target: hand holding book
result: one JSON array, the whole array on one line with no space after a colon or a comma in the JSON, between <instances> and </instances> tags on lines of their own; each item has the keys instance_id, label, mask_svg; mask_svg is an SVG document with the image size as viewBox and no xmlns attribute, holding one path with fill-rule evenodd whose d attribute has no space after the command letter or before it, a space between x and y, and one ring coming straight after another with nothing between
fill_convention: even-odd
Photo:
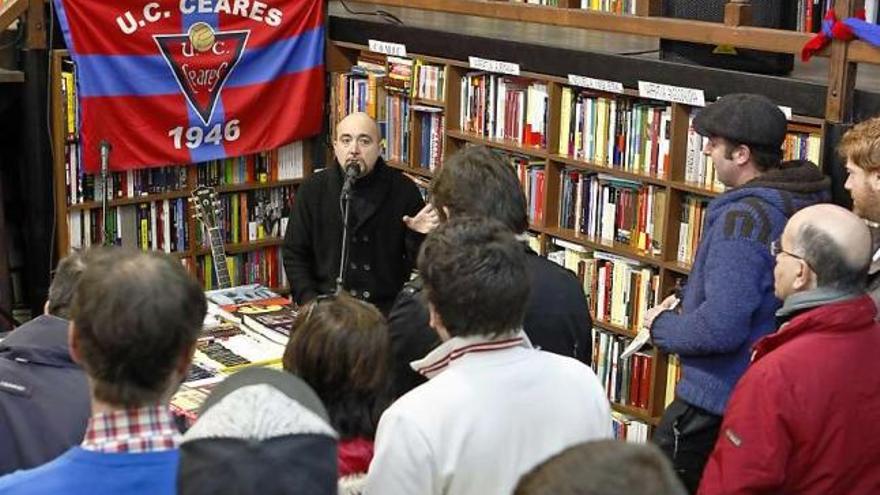
<instances>
[{"instance_id":1,"label":"hand holding book","mask_svg":"<svg viewBox=\"0 0 880 495\"><path fill-rule=\"evenodd\" d=\"M640 329L633 341L629 344L621 355L621 359L626 358L638 351L649 341L651 336L650 331L651 326L655 318L664 311L673 310L679 305L680 299L677 295L672 294L659 304L649 309L646 313L644 319L644 324Z\"/></svg>"}]
</instances>

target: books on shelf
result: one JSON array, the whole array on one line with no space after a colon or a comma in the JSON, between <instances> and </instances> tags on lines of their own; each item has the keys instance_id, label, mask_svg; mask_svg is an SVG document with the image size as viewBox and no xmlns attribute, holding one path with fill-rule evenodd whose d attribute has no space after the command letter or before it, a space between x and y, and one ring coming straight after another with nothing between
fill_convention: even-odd
<instances>
[{"instance_id":1,"label":"books on shelf","mask_svg":"<svg viewBox=\"0 0 880 495\"><path fill-rule=\"evenodd\" d=\"M295 189L290 185L264 189L260 189L235 193L224 193L219 196L219 213L217 217L217 224L220 228L225 243L237 244L270 239L280 239L284 235L291 206L295 198ZM199 230L196 234L197 244L206 248L210 247L208 239L203 230Z\"/></svg>"},{"instance_id":2,"label":"books on shelf","mask_svg":"<svg viewBox=\"0 0 880 495\"><path fill-rule=\"evenodd\" d=\"M443 151L445 143L445 119L441 109L422 105L413 105L412 109L419 139L417 163L418 167L434 172L442 164L444 155Z\"/></svg>"},{"instance_id":3,"label":"books on shelf","mask_svg":"<svg viewBox=\"0 0 880 495\"><path fill-rule=\"evenodd\" d=\"M694 129L693 122L697 109L692 109L689 116L689 124L688 129L684 179L687 182L709 190L718 191L724 191L725 187L717 176L715 167L711 158L703 152L708 142L708 137L702 136Z\"/></svg>"},{"instance_id":4,"label":"books on shelf","mask_svg":"<svg viewBox=\"0 0 880 495\"><path fill-rule=\"evenodd\" d=\"M236 285L260 283L274 288L288 286L288 281L283 266L280 246L273 246L243 253L231 254L226 255L227 266L232 284ZM196 256L195 262L191 267L205 290L212 290L218 287L212 258L209 254Z\"/></svg>"},{"instance_id":5,"label":"books on shelf","mask_svg":"<svg viewBox=\"0 0 880 495\"><path fill-rule=\"evenodd\" d=\"M783 143L783 160L808 160L818 165L821 161L821 135L817 132L813 133L797 132L788 132Z\"/></svg>"},{"instance_id":6,"label":"books on shelf","mask_svg":"<svg viewBox=\"0 0 880 495\"><path fill-rule=\"evenodd\" d=\"M581 0L580 5L581 9L593 10L598 11L617 14L623 14L636 15L637 0Z\"/></svg>"},{"instance_id":7,"label":"books on shelf","mask_svg":"<svg viewBox=\"0 0 880 495\"><path fill-rule=\"evenodd\" d=\"M626 358L620 357L623 351L632 339L593 327L592 334L593 353L592 367L605 389L607 397L611 402L642 409L647 409L650 403L650 387L653 359L653 354L646 352L638 352Z\"/></svg>"},{"instance_id":8,"label":"books on shelf","mask_svg":"<svg viewBox=\"0 0 880 495\"><path fill-rule=\"evenodd\" d=\"M679 226L679 234L677 256L677 261L686 264L693 264L699 244L703 230L705 217L708 207L709 199L705 197L689 194L684 196L682 200L681 211Z\"/></svg>"},{"instance_id":9,"label":"books on shelf","mask_svg":"<svg viewBox=\"0 0 880 495\"><path fill-rule=\"evenodd\" d=\"M487 138L513 141L524 146L547 147L548 87L546 83L513 76L505 76L480 72L471 72L461 78L460 127L462 131L479 135Z\"/></svg>"},{"instance_id":10,"label":"books on shelf","mask_svg":"<svg viewBox=\"0 0 880 495\"><path fill-rule=\"evenodd\" d=\"M664 400L664 408L669 406L675 397L675 389L677 384L681 378L681 363L678 355L670 354L667 358L667 369L666 384Z\"/></svg>"},{"instance_id":11,"label":"books on shelf","mask_svg":"<svg viewBox=\"0 0 880 495\"><path fill-rule=\"evenodd\" d=\"M560 119L559 124L560 136L558 154L599 165L651 176L666 177L669 168L671 133L671 108L669 104L638 100L624 96L606 96L592 91L564 86L562 90Z\"/></svg>"},{"instance_id":12,"label":"books on shelf","mask_svg":"<svg viewBox=\"0 0 880 495\"><path fill-rule=\"evenodd\" d=\"M199 163L195 164L198 185L216 186L271 182L298 179L304 178L304 155L302 142L294 142L276 149L260 153Z\"/></svg>"},{"instance_id":13,"label":"books on shelf","mask_svg":"<svg viewBox=\"0 0 880 495\"><path fill-rule=\"evenodd\" d=\"M658 268L634 260L601 251L593 251L574 243L560 239L554 238L550 247L549 258L574 272L583 286L591 313L595 321L613 325L635 333L642 325L645 312L660 301L660 277Z\"/></svg>"},{"instance_id":14,"label":"books on shelf","mask_svg":"<svg viewBox=\"0 0 880 495\"><path fill-rule=\"evenodd\" d=\"M419 99L433 100L438 102L443 100L445 96L445 81L446 75L444 66L428 63L416 58L413 69L413 97Z\"/></svg>"},{"instance_id":15,"label":"books on shelf","mask_svg":"<svg viewBox=\"0 0 880 495\"><path fill-rule=\"evenodd\" d=\"M546 160L535 159L519 155L507 153L500 153L508 158L518 177L525 196L529 225L542 225L544 218L544 200L546 193Z\"/></svg>"},{"instance_id":16,"label":"books on shelf","mask_svg":"<svg viewBox=\"0 0 880 495\"><path fill-rule=\"evenodd\" d=\"M649 425L642 421L627 415L620 413L616 411L612 411L612 421L613 437L617 440L625 441L633 443L647 443L649 439Z\"/></svg>"},{"instance_id":17,"label":"books on shelf","mask_svg":"<svg viewBox=\"0 0 880 495\"><path fill-rule=\"evenodd\" d=\"M189 247L188 205L186 198L178 198L144 202L133 205L123 205L108 208L108 217L105 225L101 208L71 210L67 215L67 225L70 248L80 249L102 244L105 227L111 244L145 250L160 250L168 253L186 251Z\"/></svg>"},{"instance_id":18,"label":"books on shelf","mask_svg":"<svg viewBox=\"0 0 880 495\"><path fill-rule=\"evenodd\" d=\"M387 113L385 117L385 133L384 159L395 162L409 162L410 145L411 137L410 132L411 100L407 93L400 91L393 91L389 89L386 94L384 108Z\"/></svg>"},{"instance_id":19,"label":"books on shelf","mask_svg":"<svg viewBox=\"0 0 880 495\"><path fill-rule=\"evenodd\" d=\"M569 229L600 241L621 243L654 254L659 254L662 249L661 237L665 224L666 200L666 188L622 179L606 174L599 174L566 167L560 174L558 224L560 228Z\"/></svg>"}]
</instances>

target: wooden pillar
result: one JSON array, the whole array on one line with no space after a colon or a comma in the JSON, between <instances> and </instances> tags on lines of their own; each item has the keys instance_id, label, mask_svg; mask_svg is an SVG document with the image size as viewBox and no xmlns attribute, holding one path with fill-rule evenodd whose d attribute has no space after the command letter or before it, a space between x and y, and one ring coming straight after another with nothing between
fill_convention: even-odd
<instances>
[{"instance_id":1,"label":"wooden pillar","mask_svg":"<svg viewBox=\"0 0 880 495\"><path fill-rule=\"evenodd\" d=\"M653 17L662 16L662 4L661 0L637 0L636 9L636 13L638 16Z\"/></svg>"},{"instance_id":2,"label":"wooden pillar","mask_svg":"<svg viewBox=\"0 0 880 495\"><path fill-rule=\"evenodd\" d=\"M46 34L47 30L45 15L45 0L28 0L28 7L26 21L26 45L27 49L43 49L47 48L47 38Z\"/></svg>"},{"instance_id":3,"label":"wooden pillar","mask_svg":"<svg viewBox=\"0 0 880 495\"><path fill-rule=\"evenodd\" d=\"M831 48L825 118L832 123L843 123L848 122L852 119L853 97L856 75L857 65L848 61L848 42L832 39ZM835 0L834 7L838 19L844 19L851 16L855 11L863 6L863 0Z\"/></svg>"},{"instance_id":4,"label":"wooden pillar","mask_svg":"<svg viewBox=\"0 0 880 495\"><path fill-rule=\"evenodd\" d=\"M725 4L724 19L724 24L731 27L740 26L747 26L751 24L752 20L752 8L750 0L730 0Z\"/></svg>"}]
</instances>

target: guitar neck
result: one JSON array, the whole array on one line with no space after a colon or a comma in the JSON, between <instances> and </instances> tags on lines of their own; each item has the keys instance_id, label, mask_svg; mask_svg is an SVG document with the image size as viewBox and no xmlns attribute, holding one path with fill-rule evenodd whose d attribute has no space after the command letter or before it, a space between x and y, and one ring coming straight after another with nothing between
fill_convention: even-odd
<instances>
[{"instance_id":1,"label":"guitar neck","mask_svg":"<svg viewBox=\"0 0 880 495\"><path fill-rule=\"evenodd\" d=\"M231 287L231 280L228 269L223 241L219 227L213 227L208 229L208 235L210 243L212 257L219 288L227 288Z\"/></svg>"}]
</instances>

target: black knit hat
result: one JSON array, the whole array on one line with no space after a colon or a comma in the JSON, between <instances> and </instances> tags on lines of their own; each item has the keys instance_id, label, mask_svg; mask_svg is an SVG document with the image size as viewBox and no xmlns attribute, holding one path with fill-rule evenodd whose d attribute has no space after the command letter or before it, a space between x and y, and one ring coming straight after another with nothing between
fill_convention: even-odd
<instances>
[{"instance_id":1,"label":"black knit hat","mask_svg":"<svg viewBox=\"0 0 880 495\"><path fill-rule=\"evenodd\" d=\"M336 495L338 475L336 433L328 423L326 412L318 397L304 381L289 373L261 368L252 368L240 372L228 378L216 388L203 406L199 419L185 435L181 446L178 491L180 495L224 494L249 495L279 495L293 494Z\"/></svg>"},{"instance_id":2,"label":"black knit hat","mask_svg":"<svg viewBox=\"0 0 880 495\"><path fill-rule=\"evenodd\" d=\"M762 95L746 93L727 94L698 112L693 122L694 129L703 136L716 136L771 152L779 152L785 137L787 125L785 114L771 100Z\"/></svg>"}]
</instances>

